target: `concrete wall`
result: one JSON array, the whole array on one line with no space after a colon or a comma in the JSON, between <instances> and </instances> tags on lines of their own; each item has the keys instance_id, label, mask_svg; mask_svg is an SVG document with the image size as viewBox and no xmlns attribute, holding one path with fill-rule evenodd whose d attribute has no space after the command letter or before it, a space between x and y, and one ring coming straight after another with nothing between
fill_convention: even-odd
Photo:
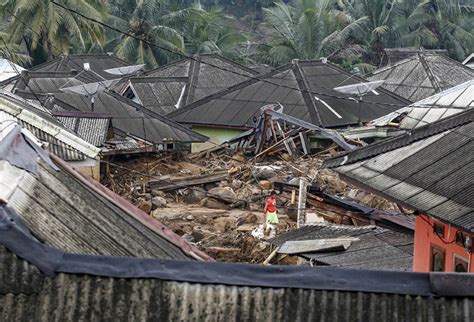
<instances>
[{"instance_id":1,"label":"concrete wall","mask_svg":"<svg viewBox=\"0 0 474 322\"><path fill-rule=\"evenodd\" d=\"M210 148L214 147L231 139L243 132L243 130L223 128L217 128L207 127L193 126L192 130L206 136L210 138L209 142L201 143L193 143L191 150L192 153L201 151Z\"/></svg>"},{"instance_id":2,"label":"concrete wall","mask_svg":"<svg viewBox=\"0 0 474 322\"><path fill-rule=\"evenodd\" d=\"M453 265L456 255L469 263L471 259L470 255L465 248L456 243L455 240L458 229L435 220L428 216L421 215L416 217L414 252L413 271L418 272L429 272L431 265L431 248L434 246L439 248L445 251L445 272L454 272ZM444 226L444 237L442 240L434 231L432 226L436 223ZM474 266L471 262L469 272L474 272ZM461 231L465 235L471 236L471 240L474 236L474 235Z\"/></svg>"}]
</instances>

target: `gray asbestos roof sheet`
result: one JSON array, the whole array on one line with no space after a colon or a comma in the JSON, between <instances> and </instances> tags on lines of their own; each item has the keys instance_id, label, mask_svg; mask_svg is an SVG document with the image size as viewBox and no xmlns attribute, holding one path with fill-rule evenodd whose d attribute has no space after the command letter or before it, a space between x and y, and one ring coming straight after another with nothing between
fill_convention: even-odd
<instances>
[{"instance_id":1,"label":"gray asbestos roof sheet","mask_svg":"<svg viewBox=\"0 0 474 322\"><path fill-rule=\"evenodd\" d=\"M179 247L166 240L112 202L103 197L65 170L55 171L43 162L39 162L38 172L36 176L7 164L7 161L0 161L0 180L3 187L8 187L7 191L11 191L4 201L17 212L34 236L48 245L71 253L154 258L189 259Z\"/></svg>"},{"instance_id":2,"label":"gray asbestos roof sheet","mask_svg":"<svg viewBox=\"0 0 474 322\"><path fill-rule=\"evenodd\" d=\"M428 214L469 231L474 231L474 171L474 140L474 110L470 109L465 111L431 124L413 130L409 133L395 138L382 141L357 150L350 153L327 160L323 166L333 168L350 180L377 191L407 206Z\"/></svg>"},{"instance_id":3,"label":"gray asbestos roof sheet","mask_svg":"<svg viewBox=\"0 0 474 322\"><path fill-rule=\"evenodd\" d=\"M267 74L252 78L244 82L183 107L170 114L175 120L183 123L245 128L253 127L253 117L261 114L260 110L264 105L280 103L284 108L283 113L323 127L334 127L358 124L359 116L362 122L366 122L386 114L410 103L410 102L383 89L377 91L378 95L372 94L365 96L363 101L359 103L336 91L332 88L339 86L364 82L365 80L344 71L331 64L317 61L300 61L284 66Z\"/></svg>"},{"instance_id":4,"label":"gray asbestos roof sheet","mask_svg":"<svg viewBox=\"0 0 474 322\"><path fill-rule=\"evenodd\" d=\"M370 81L385 80L383 87L413 102L421 100L452 87L471 80L474 78L474 71L442 54L423 53L419 53L406 59L397 62L390 66L385 67L375 71L369 76Z\"/></svg>"}]
</instances>

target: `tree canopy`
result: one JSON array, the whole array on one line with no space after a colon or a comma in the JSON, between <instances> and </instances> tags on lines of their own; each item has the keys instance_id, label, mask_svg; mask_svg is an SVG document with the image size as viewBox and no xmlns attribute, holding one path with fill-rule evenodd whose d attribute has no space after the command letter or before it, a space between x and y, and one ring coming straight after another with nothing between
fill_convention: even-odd
<instances>
[{"instance_id":1,"label":"tree canopy","mask_svg":"<svg viewBox=\"0 0 474 322\"><path fill-rule=\"evenodd\" d=\"M1 15L0 26L0 54L24 65L31 61L35 64L60 55L71 53L112 52L131 63L144 64L150 69L180 58L184 55L203 53L216 53L244 63L263 63L275 66L287 63L293 59L312 59L326 57L348 68L358 67L369 71L379 64L385 48L408 47L424 47L428 49L447 49L451 57L460 60L474 51L474 5L471 0L287 0L283 1L257 0L57 0L65 9L48 0L0 0Z\"/></svg>"}]
</instances>

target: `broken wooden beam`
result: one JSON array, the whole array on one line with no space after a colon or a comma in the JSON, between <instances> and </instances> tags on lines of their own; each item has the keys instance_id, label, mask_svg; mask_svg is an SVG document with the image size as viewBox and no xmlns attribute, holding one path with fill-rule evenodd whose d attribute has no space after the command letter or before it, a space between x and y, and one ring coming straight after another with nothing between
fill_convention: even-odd
<instances>
[{"instance_id":1,"label":"broken wooden beam","mask_svg":"<svg viewBox=\"0 0 474 322\"><path fill-rule=\"evenodd\" d=\"M149 181L149 185L152 190L156 190L167 191L181 189L187 187L219 182L227 179L227 171L222 171L217 173L192 176L172 178L160 180L153 180Z\"/></svg>"}]
</instances>

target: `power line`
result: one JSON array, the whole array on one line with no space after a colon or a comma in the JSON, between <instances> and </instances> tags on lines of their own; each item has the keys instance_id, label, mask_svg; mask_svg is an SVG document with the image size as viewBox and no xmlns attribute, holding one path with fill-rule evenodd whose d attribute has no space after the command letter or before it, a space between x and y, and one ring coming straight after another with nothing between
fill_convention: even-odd
<instances>
[{"instance_id":1,"label":"power line","mask_svg":"<svg viewBox=\"0 0 474 322\"><path fill-rule=\"evenodd\" d=\"M123 32L117 28L108 25L86 16L72 9L66 7L53 1L50 1L54 4L64 9L74 13L86 19L100 24L106 27L121 33L125 35L155 46L164 50L169 51L195 61L198 61L197 59L191 56L186 55L181 53L175 52L167 48L157 45L144 39L142 39L128 33ZM258 77L251 76L237 72L233 70L228 69L203 61L199 61L200 62L208 65L215 68L232 73L252 79L269 83L278 87L282 87L293 90L301 91L300 89L288 86L282 84L274 83L262 78ZM348 100L352 101L350 98L333 95L330 94L320 93L308 90L308 92L319 95L323 96L327 96L339 99ZM363 101L367 103L376 104L384 109L383 105L401 107L406 107L406 105L403 105L387 103L367 101ZM406 115L407 117L422 123L432 124L429 122ZM30 30L33 32L38 33L29 27L15 15L10 11L9 12ZM399 112L390 110L388 108L384 108L392 113L400 115L404 114ZM73 61L70 57L66 56L72 63L82 68L83 67ZM37 99L38 100L36 93L34 92L30 89ZM46 108L41 101L40 102L44 108ZM28 86L25 80L23 79L24 83ZM100 80L99 83L103 83ZM218 144L211 142L216 145ZM330 88L324 87L328 89ZM465 136L467 135L461 134Z\"/></svg>"}]
</instances>

